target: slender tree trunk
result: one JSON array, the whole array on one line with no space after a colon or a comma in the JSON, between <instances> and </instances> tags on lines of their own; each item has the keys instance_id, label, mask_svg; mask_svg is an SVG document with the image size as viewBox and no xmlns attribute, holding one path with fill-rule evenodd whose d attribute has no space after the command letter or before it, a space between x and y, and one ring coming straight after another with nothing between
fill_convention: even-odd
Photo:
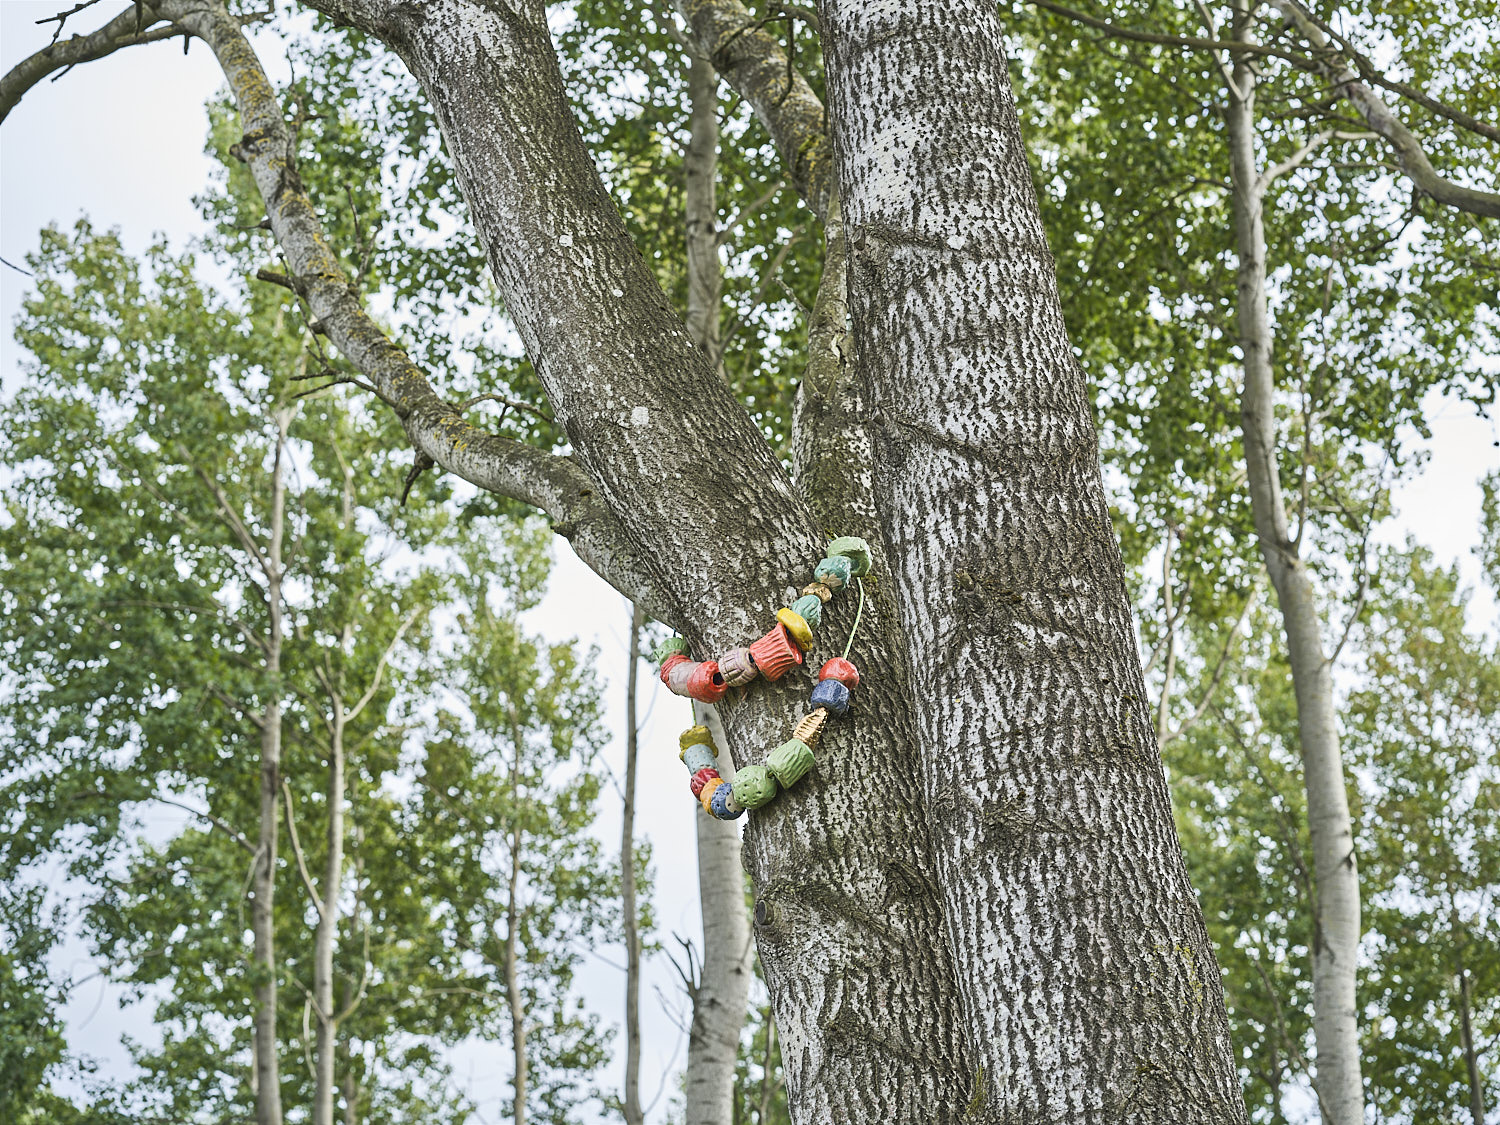
<instances>
[{"instance_id":1,"label":"slender tree trunk","mask_svg":"<svg viewBox=\"0 0 1500 1125\"><path fill-rule=\"evenodd\" d=\"M337 1047L337 1024L333 1007L333 962L339 915L339 895L342 884L343 854L345 763L344 747L345 719L342 699L336 694L332 697L333 715L326 790L327 819L326 862L318 922L315 932L313 973L314 977L313 1001L318 1023L316 1041L313 1125L334 1125L335 1059ZM345 643L353 630L345 629Z\"/></svg>"},{"instance_id":2,"label":"slender tree trunk","mask_svg":"<svg viewBox=\"0 0 1500 1125\"><path fill-rule=\"evenodd\" d=\"M1483 1090L1484 1083L1479 1069L1472 1024L1472 990L1469 975L1460 952L1458 969L1460 1026L1461 1042L1469 1091L1469 1109L1473 1125L1485 1125L1485 1112Z\"/></svg>"},{"instance_id":3,"label":"slender tree trunk","mask_svg":"<svg viewBox=\"0 0 1500 1125\"><path fill-rule=\"evenodd\" d=\"M283 637L282 566L285 514L284 454L292 412L283 410L276 413L277 439L273 466L269 541L265 549L264 573L268 611L266 678L269 696L262 713L260 777L260 813L256 856L251 880L253 957L257 980L254 987L253 1084L257 1125L280 1125L283 1118L279 1077L277 1030L277 965L274 938L274 898L279 822L281 738L280 661Z\"/></svg>"},{"instance_id":4,"label":"slender tree trunk","mask_svg":"<svg viewBox=\"0 0 1500 1125\"><path fill-rule=\"evenodd\" d=\"M513 718L514 756L511 773L511 794L516 806L510 841L510 867L507 885L506 934L503 950L503 967L508 1007L511 1020L513 1064L513 1125L526 1125L528 1071L527 1034L525 1023L525 1002L521 990L518 967L519 919L519 887L523 838L522 818L520 810L520 767L523 750L522 735Z\"/></svg>"},{"instance_id":5,"label":"slender tree trunk","mask_svg":"<svg viewBox=\"0 0 1500 1125\"><path fill-rule=\"evenodd\" d=\"M637 918L635 870L633 841L634 833L638 739L637 697L641 631L645 616L639 607L633 605L631 612L626 710L626 754L621 853L622 912L626 958L626 1069L624 1087L624 1114L626 1125L642 1125L643 1115L640 1100L640 1069L641 1039L639 997L641 957Z\"/></svg>"},{"instance_id":6,"label":"slender tree trunk","mask_svg":"<svg viewBox=\"0 0 1500 1125\"><path fill-rule=\"evenodd\" d=\"M1244 372L1241 419L1252 510L1258 542L1280 604L1296 700L1309 826L1315 870L1313 970L1317 1092L1325 1125L1363 1125L1363 1097L1356 997L1356 974L1360 927L1360 903L1357 870L1335 710L1332 666L1323 648L1322 621L1310 575L1291 532L1281 487L1274 413L1273 335L1266 287L1267 257L1263 213L1263 190L1255 146L1255 70L1243 60L1233 70L1235 88L1227 91L1232 194L1238 258L1237 307ZM1236 11L1237 34L1250 36L1253 4L1242 1Z\"/></svg>"},{"instance_id":7,"label":"slender tree trunk","mask_svg":"<svg viewBox=\"0 0 1500 1125\"><path fill-rule=\"evenodd\" d=\"M921 6L825 0L819 7L844 229L857 374L868 386L875 445L874 484L916 708L925 803L976 1079L968 1111L977 1120L1237 1124L1245 1120L1216 963L1180 854L1137 650L1121 560L1106 504L1091 407L1065 328L1008 82L1002 34L993 5L976 0L934 0Z\"/></svg>"},{"instance_id":8,"label":"slender tree trunk","mask_svg":"<svg viewBox=\"0 0 1500 1125\"><path fill-rule=\"evenodd\" d=\"M685 1125L730 1125L733 1119L735 1070L753 968L738 823L718 820L695 810L701 912L703 920L703 955L701 976L694 996L686 1074ZM685 159L685 198L688 287L686 322L689 336L723 377L719 325L722 295L722 267L718 237L716 181L719 143L717 74L706 58L689 56L690 137ZM732 780L733 769L722 724L711 707L694 706L695 720L710 726L721 752L720 775Z\"/></svg>"}]
</instances>

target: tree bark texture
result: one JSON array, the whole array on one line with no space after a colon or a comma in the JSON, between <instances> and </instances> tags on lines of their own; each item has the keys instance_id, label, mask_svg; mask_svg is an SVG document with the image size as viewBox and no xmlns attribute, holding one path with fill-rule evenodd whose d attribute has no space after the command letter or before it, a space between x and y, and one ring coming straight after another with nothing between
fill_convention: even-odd
<instances>
[{"instance_id":1,"label":"tree bark texture","mask_svg":"<svg viewBox=\"0 0 1500 1125\"><path fill-rule=\"evenodd\" d=\"M1008 83L1001 31L992 5L960 0L915 5L824 0L820 10L849 277L857 375L867 386L874 427L875 487L915 699L926 819L930 822L965 1023L974 1045L974 1114L997 1122L1243 1122L1216 962L1181 858L1134 638L1121 558L1111 527L1085 383L1068 340Z\"/></svg>"},{"instance_id":2,"label":"tree bark texture","mask_svg":"<svg viewBox=\"0 0 1500 1125\"><path fill-rule=\"evenodd\" d=\"M1238 254L1237 313L1244 368L1241 415L1248 484L1257 539L1280 605L1295 694L1309 826L1315 869L1313 974L1317 1093L1325 1125L1360 1125L1364 1119L1355 973L1361 926L1358 876L1335 710L1332 666L1323 648L1322 624L1311 577L1291 533L1281 486L1274 412L1273 334L1266 286L1267 254L1263 216L1263 191L1255 146L1255 72L1246 60L1235 65L1228 106L1232 197ZM1239 7L1237 33L1248 36L1251 4Z\"/></svg>"},{"instance_id":3,"label":"tree bark texture","mask_svg":"<svg viewBox=\"0 0 1500 1125\"><path fill-rule=\"evenodd\" d=\"M338 1024L334 1007L334 956L338 925L344 861L345 719L343 700L336 694L331 700L332 709L328 769L326 785L326 861L314 945L314 978L313 1001L317 1023L313 1117L314 1125L334 1125L335 1069ZM352 637L352 627L346 627L344 635L346 645Z\"/></svg>"},{"instance_id":4,"label":"tree bark texture","mask_svg":"<svg viewBox=\"0 0 1500 1125\"><path fill-rule=\"evenodd\" d=\"M645 616L638 606L632 605L628 660L626 714L626 758L622 822L621 869L622 924L626 958L626 992L625 1015L626 1065L624 1086L623 1113L627 1125L641 1125L644 1119L640 1101L640 1072L641 1038L639 998L641 955L637 916L634 846L637 762L639 746L637 708L638 675L641 658L640 635Z\"/></svg>"}]
</instances>

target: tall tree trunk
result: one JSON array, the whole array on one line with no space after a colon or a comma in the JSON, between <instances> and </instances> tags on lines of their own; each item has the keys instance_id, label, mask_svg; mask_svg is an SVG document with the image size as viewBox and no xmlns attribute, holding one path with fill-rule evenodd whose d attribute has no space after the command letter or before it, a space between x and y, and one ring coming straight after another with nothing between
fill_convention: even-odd
<instances>
[{"instance_id":1,"label":"tall tree trunk","mask_svg":"<svg viewBox=\"0 0 1500 1125\"><path fill-rule=\"evenodd\" d=\"M1469 1110L1473 1125L1485 1125L1484 1084L1479 1068L1472 1024L1472 990L1470 978L1460 948L1458 963L1459 1006L1461 1043L1469 1092ZM1456 913L1453 918L1455 939L1459 936Z\"/></svg>"},{"instance_id":2,"label":"tall tree trunk","mask_svg":"<svg viewBox=\"0 0 1500 1125\"><path fill-rule=\"evenodd\" d=\"M512 730L514 753L511 775L511 795L515 808L510 844L510 868L508 877L506 913L507 927L503 950L503 968L512 1035L513 1073L513 1125L526 1125L528 1072L527 1035L525 1023L526 1006L521 990L518 967L519 921L520 917L519 890L523 836L520 783L520 767L524 746L522 734L512 712Z\"/></svg>"},{"instance_id":3,"label":"tall tree trunk","mask_svg":"<svg viewBox=\"0 0 1500 1125\"><path fill-rule=\"evenodd\" d=\"M626 1125L642 1125L643 1115L640 1100L640 1071L641 1037L639 999L641 950L638 931L634 853L634 831L638 745L637 692L640 659L640 633L644 623L644 614L638 606L632 605L631 613L626 710L626 758L622 826L621 861L622 917L626 957L626 1069L624 1087L624 1114Z\"/></svg>"},{"instance_id":4,"label":"tall tree trunk","mask_svg":"<svg viewBox=\"0 0 1500 1125\"><path fill-rule=\"evenodd\" d=\"M1227 91L1232 194L1238 258L1237 309L1244 373L1241 415L1248 481L1257 540L1278 597L1294 686L1315 877L1313 953L1314 1029L1318 1097L1325 1125L1361 1125L1364 1117L1356 995L1356 973L1360 928L1360 899L1350 817L1335 712L1332 666L1324 651L1321 619L1310 575L1291 532L1281 487L1274 413L1273 335L1266 287L1267 255L1262 206L1264 193L1255 146L1255 68L1249 60L1240 60L1233 69L1234 88ZM1254 2L1236 4L1236 35L1251 36Z\"/></svg>"},{"instance_id":5,"label":"tall tree trunk","mask_svg":"<svg viewBox=\"0 0 1500 1125\"><path fill-rule=\"evenodd\" d=\"M694 994L686 1073L685 1125L730 1125L733 1119L735 1071L753 967L738 823L718 820L695 810L701 914L703 921L702 973ZM717 74L707 59L691 55L688 78L690 133L685 159L685 222L688 283L686 323L689 336L722 377L720 330L722 279L717 212L716 181L719 143ZM733 769L722 724L713 708L694 705L694 720L710 727L721 750L721 776L732 780Z\"/></svg>"},{"instance_id":6,"label":"tall tree trunk","mask_svg":"<svg viewBox=\"0 0 1500 1125\"><path fill-rule=\"evenodd\" d=\"M343 872L344 790L345 760L344 747L345 717L342 699L336 694L332 697L333 714L326 789L326 862L321 901L318 905L319 919L315 930L313 972L314 977L313 1004L318 1022L316 1041L313 1125L334 1125L335 1075L335 1057L337 1049L337 1024L333 1004L333 962L339 915L339 899ZM352 635L352 629L345 627L345 644Z\"/></svg>"},{"instance_id":7,"label":"tall tree trunk","mask_svg":"<svg viewBox=\"0 0 1500 1125\"><path fill-rule=\"evenodd\" d=\"M875 487L915 699L925 804L977 1079L969 1110L978 1118L1008 1121L1242 1123L1245 1119L1215 960L1177 843L1100 468L1090 402L1063 323L1055 280L1010 95L1002 35L993 5L973 0L907 5L825 0L819 6L848 263L857 374L867 385L874 424Z\"/></svg>"},{"instance_id":8,"label":"tall tree trunk","mask_svg":"<svg viewBox=\"0 0 1500 1125\"><path fill-rule=\"evenodd\" d=\"M292 412L280 409L275 416L277 435L273 466L269 541L266 547L262 571L265 579L268 619L265 673L269 697L261 713L260 810L257 847L251 880L253 955L255 969L253 1035L253 1084L257 1125L282 1125L277 1032L277 965L274 938L274 896L279 824L281 736L280 662L283 638L282 567L285 514L285 450Z\"/></svg>"}]
</instances>

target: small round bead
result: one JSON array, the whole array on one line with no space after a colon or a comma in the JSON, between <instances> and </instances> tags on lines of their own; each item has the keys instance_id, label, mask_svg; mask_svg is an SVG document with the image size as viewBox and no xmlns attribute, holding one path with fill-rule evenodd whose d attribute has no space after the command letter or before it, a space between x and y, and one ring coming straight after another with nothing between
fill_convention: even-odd
<instances>
[{"instance_id":1,"label":"small round bead","mask_svg":"<svg viewBox=\"0 0 1500 1125\"><path fill-rule=\"evenodd\" d=\"M822 601L814 595L805 595L795 600L790 607L792 611L802 617L811 629L816 629L821 625Z\"/></svg>"},{"instance_id":2,"label":"small round bead","mask_svg":"<svg viewBox=\"0 0 1500 1125\"><path fill-rule=\"evenodd\" d=\"M869 544L862 538L851 536L844 536L835 539L827 548L827 555L834 557L846 557L851 561L853 577L861 577L869 573L871 565Z\"/></svg>"},{"instance_id":3,"label":"small round bead","mask_svg":"<svg viewBox=\"0 0 1500 1125\"><path fill-rule=\"evenodd\" d=\"M769 756L766 764L767 768L783 788L788 788L803 777L814 765L814 756L811 747L800 739L794 738L775 748Z\"/></svg>"},{"instance_id":4,"label":"small round bead","mask_svg":"<svg viewBox=\"0 0 1500 1125\"><path fill-rule=\"evenodd\" d=\"M860 679L859 673L855 665L843 657L835 657L826 662L822 667L819 673L819 680L836 680L842 683L851 690L858 686Z\"/></svg>"},{"instance_id":5,"label":"small round bead","mask_svg":"<svg viewBox=\"0 0 1500 1125\"><path fill-rule=\"evenodd\" d=\"M775 797L777 789L775 778L767 767L762 765L749 765L738 771L732 783L736 800L745 807L753 810L764 806Z\"/></svg>"},{"instance_id":6,"label":"small round bead","mask_svg":"<svg viewBox=\"0 0 1500 1125\"><path fill-rule=\"evenodd\" d=\"M705 725L695 725L682 732L679 737L680 751L685 751L691 745L700 744L711 748L714 755L717 756L718 751L713 741L712 734Z\"/></svg>"},{"instance_id":7,"label":"small round bead","mask_svg":"<svg viewBox=\"0 0 1500 1125\"><path fill-rule=\"evenodd\" d=\"M777 611L777 619L801 650L805 651L811 648L813 643L813 635L808 622L795 612L788 608L783 608Z\"/></svg>"},{"instance_id":8,"label":"small round bead","mask_svg":"<svg viewBox=\"0 0 1500 1125\"><path fill-rule=\"evenodd\" d=\"M716 768L716 763L715 747L699 744L694 744L682 752L681 759L690 774L695 774L705 768Z\"/></svg>"},{"instance_id":9,"label":"small round bead","mask_svg":"<svg viewBox=\"0 0 1500 1125\"><path fill-rule=\"evenodd\" d=\"M670 678L674 669L689 662L687 656L680 653L673 653L663 661L659 672L659 677L664 685L670 686Z\"/></svg>"},{"instance_id":10,"label":"small round bead","mask_svg":"<svg viewBox=\"0 0 1500 1125\"><path fill-rule=\"evenodd\" d=\"M719 788L728 786L720 779L714 779L704 786L699 796L699 801L706 814L713 815L713 799Z\"/></svg>"},{"instance_id":11,"label":"small round bead","mask_svg":"<svg viewBox=\"0 0 1500 1125\"><path fill-rule=\"evenodd\" d=\"M815 568L814 575L816 580L836 590L848 585L852 578L852 562L844 556L834 556L822 559Z\"/></svg>"},{"instance_id":12,"label":"small round bead","mask_svg":"<svg viewBox=\"0 0 1500 1125\"><path fill-rule=\"evenodd\" d=\"M821 680L812 691L811 700L813 706L826 708L833 716L842 716L848 710L850 695L849 689L842 683L837 680Z\"/></svg>"},{"instance_id":13,"label":"small round bead","mask_svg":"<svg viewBox=\"0 0 1500 1125\"><path fill-rule=\"evenodd\" d=\"M813 582L803 588L800 593L805 596L816 596L823 603L830 601L833 595L833 589L821 582Z\"/></svg>"},{"instance_id":14,"label":"small round bead","mask_svg":"<svg viewBox=\"0 0 1500 1125\"><path fill-rule=\"evenodd\" d=\"M732 787L727 783L721 783L712 798L708 807L712 815L721 820L733 820L743 814L743 808L732 812L727 803L732 794Z\"/></svg>"},{"instance_id":15,"label":"small round bead","mask_svg":"<svg viewBox=\"0 0 1500 1125\"><path fill-rule=\"evenodd\" d=\"M718 662L720 671L727 685L733 687L748 683L756 678L758 672L749 648L742 647L733 649L721 656Z\"/></svg>"},{"instance_id":16,"label":"small round bead","mask_svg":"<svg viewBox=\"0 0 1500 1125\"><path fill-rule=\"evenodd\" d=\"M792 666L802 663L802 652L793 642L784 625L778 622L768 633L750 646L749 650L761 675L769 681L779 680Z\"/></svg>"},{"instance_id":17,"label":"small round bead","mask_svg":"<svg viewBox=\"0 0 1500 1125\"><path fill-rule=\"evenodd\" d=\"M800 719L793 730L793 738L806 744L811 748L816 748L820 739L822 731L828 717L827 709L820 707Z\"/></svg>"},{"instance_id":18,"label":"small round bead","mask_svg":"<svg viewBox=\"0 0 1500 1125\"><path fill-rule=\"evenodd\" d=\"M682 637L671 637L661 643L654 651L652 659L655 663L662 664L672 655L688 656L688 644Z\"/></svg>"},{"instance_id":19,"label":"small round bead","mask_svg":"<svg viewBox=\"0 0 1500 1125\"><path fill-rule=\"evenodd\" d=\"M700 797L704 786L721 777L713 767L707 767L695 772L690 781L690 787L695 798Z\"/></svg>"}]
</instances>

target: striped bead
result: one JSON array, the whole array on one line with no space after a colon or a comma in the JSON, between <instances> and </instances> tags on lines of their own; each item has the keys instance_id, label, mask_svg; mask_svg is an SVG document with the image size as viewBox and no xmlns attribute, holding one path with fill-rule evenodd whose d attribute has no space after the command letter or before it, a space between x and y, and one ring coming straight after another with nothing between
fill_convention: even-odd
<instances>
[{"instance_id":1,"label":"striped bead","mask_svg":"<svg viewBox=\"0 0 1500 1125\"><path fill-rule=\"evenodd\" d=\"M844 556L833 556L822 559L817 565L814 572L815 579L835 590L848 585L852 578L852 562Z\"/></svg>"},{"instance_id":2,"label":"striped bead","mask_svg":"<svg viewBox=\"0 0 1500 1125\"><path fill-rule=\"evenodd\" d=\"M736 801L749 809L756 809L764 806L775 797L777 789L776 780L768 768L762 765L749 765L738 771L732 784Z\"/></svg>"},{"instance_id":3,"label":"striped bead","mask_svg":"<svg viewBox=\"0 0 1500 1125\"><path fill-rule=\"evenodd\" d=\"M777 611L778 622L785 627L788 633L801 650L805 652L811 648L813 643L813 635L808 622L795 612L787 607Z\"/></svg>"},{"instance_id":4,"label":"striped bead","mask_svg":"<svg viewBox=\"0 0 1500 1125\"><path fill-rule=\"evenodd\" d=\"M716 769L707 767L695 772L690 781L690 787L695 798L700 798L704 787L710 783L721 779Z\"/></svg>"},{"instance_id":5,"label":"striped bead","mask_svg":"<svg viewBox=\"0 0 1500 1125\"><path fill-rule=\"evenodd\" d=\"M820 741L822 731L828 717L827 709L820 707L800 719L793 730L793 738L804 743L810 748L815 749Z\"/></svg>"},{"instance_id":6,"label":"striped bead","mask_svg":"<svg viewBox=\"0 0 1500 1125\"><path fill-rule=\"evenodd\" d=\"M856 666L846 659L841 657L836 657L827 661L819 671L819 680L836 680L842 683L852 691L860 683L860 677Z\"/></svg>"},{"instance_id":7,"label":"striped bead","mask_svg":"<svg viewBox=\"0 0 1500 1125\"><path fill-rule=\"evenodd\" d=\"M782 788L788 788L807 774L814 764L814 756L811 747L802 740L794 738L775 748L767 759L766 766Z\"/></svg>"},{"instance_id":8,"label":"striped bead","mask_svg":"<svg viewBox=\"0 0 1500 1125\"><path fill-rule=\"evenodd\" d=\"M701 744L695 744L686 748L681 755L681 759L690 774L695 774L704 768L716 769L717 762L714 747Z\"/></svg>"},{"instance_id":9,"label":"striped bead","mask_svg":"<svg viewBox=\"0 0 1500 1125\"><path fill-rule=\"evenodd\" d=\"M811 697L811 701L814 707L826 708L833 716L841 716L848 711L850 695L849 689L836 679L821 680L814 688Z\"/></svg>"},{"instance_id":10,"label":"striped bead","mask_svg":"<svg viewBox=\"0 0 1500 1125\"><path fill-rule=\"evenodd\" d=\"M802 653L793 642L785 627L779 621L768 633L750 646L749 651L761 675L769 681L779 680L792 666L802 663Z\"/></svg>"},{"instance_id":11,"label":"striped bead","mask_svg":"<svg viewBox=\"0 0 1500 1125\"><path fill-rule=\"evenodd\" d=\"M790 607L792 611L802 617L810 628L816 629L821 625L822 601L814 595L805 595L795 600Z\"/></svg>"},{"instance_id":12,"label":"striped bead","mask_svg":"<svg viewBox=\"0 0 1500 1125\"><path fill-rule=\"evenodd\" d=\"M741 647L730 650L719 658L718 665L727 685L733 687L748 683L756 678L758 672L749 648Z\"/></svg>"},{"instance_id":13,"label":"striped bead","mask_svg":"<svg viewBox=\"0 0 1500 1125\"><path fill-rule=\"evenodd\" d=\"M862 577L870 572L871 562L869 544L862 538L851 536L841 536L830 543L827 549L827 554L832 557L846 557L851 561L853 577Z\"/></svg>"}]
</instances>

